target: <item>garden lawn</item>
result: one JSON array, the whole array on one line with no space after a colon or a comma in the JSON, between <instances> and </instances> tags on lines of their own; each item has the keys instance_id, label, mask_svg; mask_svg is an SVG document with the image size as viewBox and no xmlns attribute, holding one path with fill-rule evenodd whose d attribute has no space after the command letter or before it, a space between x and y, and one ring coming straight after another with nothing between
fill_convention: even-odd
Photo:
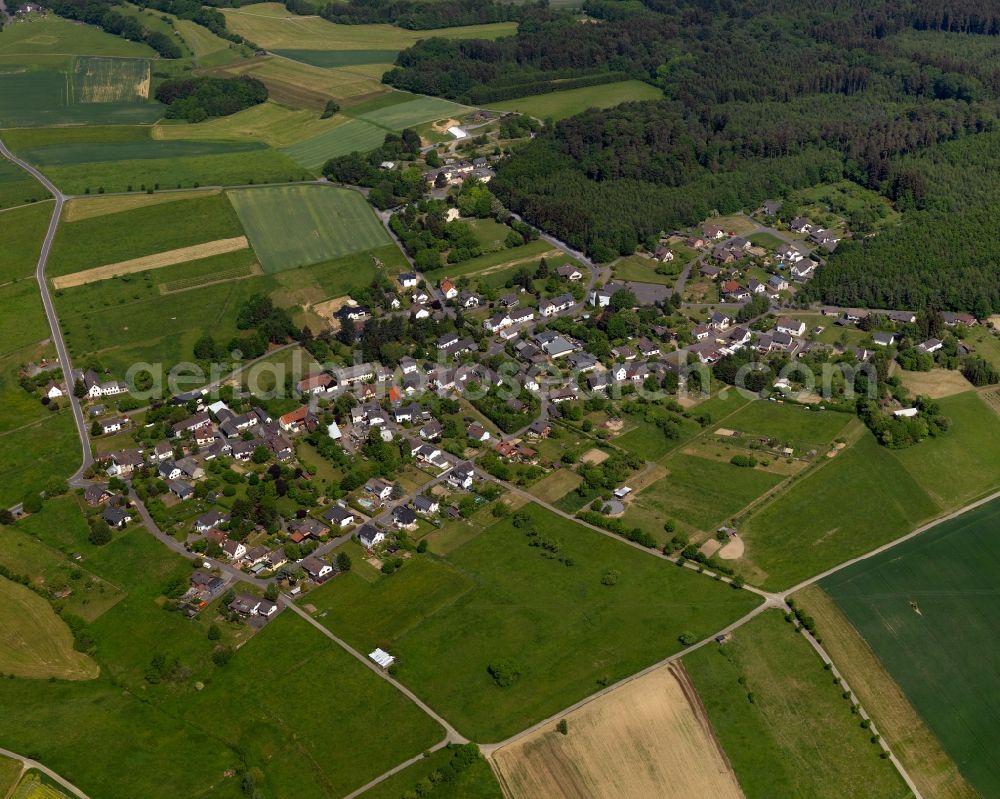
<instances>
[{"instance_id":1,"label":"garden lawn","mask_svg":"<svg viewBox=\"0 0 1000 799\"><path fill-rule=\"evenodd\" d=\"M808 642L775 612L768 611L737 630L725 644L711 644L685 657L683 662L699 694L715 734L730 761L747 799L771 799L775 797L809 797L813 799L901 799L912 796L889 761L879 758L880 747L870 742L870 733L860 727L858 717L850 713L849 704Z\"/></svg>"},{"instance_id":2,"label":"garden lawn","mask_svg":"<svg viewBox=\"0 0 1000 799\"><path fill-rule=\"evenodd\" d=\"M529 96L490 104L491 108L516 111L542 119L560 120L580 113L590 108L608 108L625 102L634 101L654 100L662 98L662 91L637 79L618 82Z\"/></svg>"},{"instance_id":3,"label":"garden lawn","mask_svg":"<svg viewBox=\"0 0 1000 799\"><path fill-rule=\"evenodd\" d=\"M390 243L391 239L375 213L360 194L351 190L320 186L286 186L233 191L229 194L265 271L277 272L299 266L318 263L354 253L367 251Z\"/></svg>"},{"instance_id":4,"label":"garden lawn","mask_svg":"<svg viewBox=\"0 0 1000 799\"><path fill-rule=\"evenodd\" d=\"M773 589L790 586L829 567L871 550L905 533L936 513L939 508L916 480L908 473L894 453L878 445L867 430L859 441L829 461L818 466L751 516L740 530L746 545L746 557L761 572L760 579L765 587Z\"/></svg>"},{"instance_id":5,"label":"garden lawn","mask_svg":"<svg viewBox=\"0 0 1000 799\"><path fill-rule=\"evenodd\" d=\"M1000 541L995 534L1000 520L1000 502L994 501L945 522L881 554L858 563L821 581L820 587L829 594L868 644L964 775L981 796L993 796L1000 790L1000 765L994 755L1000 731L995 722L1000 709L1000 695L993 689L1000 664L1000 644L995 634L995 621L1000 605L996 589L1000 574Z\"/></svg>"},{"instance_id":6,"label":"garden lawn","mask_svg":"<svg viewBox=\"0 0 1000 799\"><path fill-rule=\"evenodd\" d=\"M686 570L681 570L531 504L525 508L537 524L540 537L561 543L560 557L572 558L572 566L547 557L508 519L495 524L450 553L443 561L407 562L399 573L373 584L338 578L309 596L312 604L321 603L327 615L320 620L362 652L384 644L398 659L398 677L465 734L479 741L497 741L660 659L681 648L677 636L686 631L701 639L752 609L756 598ZM429 593L428 582L441 586L429 606L407 599L405 612L393 597L409 596L407 591L383 584L407 578L407 569L418 573L410 578ZM500 688L490 677L487 667L502 660L510 660L520 675L510 687ZM609 569L617 572L615 585L601 584Z\"/></svg>"},{"instance_id":7,"label":"garden lawn","mask_svg":"<svg viewBox=\"0 0 1000 799\"><path fill-rule=\"evenodd\" d=\"M683 269L683 264L677 260L663 264L651 258L639 255L633 255L616 261L612 266L615 279L673 286L677 281L678 276ZM665 269L667 273L661 274L657 270L661 268Z\"/></svg>"}]
</instances>

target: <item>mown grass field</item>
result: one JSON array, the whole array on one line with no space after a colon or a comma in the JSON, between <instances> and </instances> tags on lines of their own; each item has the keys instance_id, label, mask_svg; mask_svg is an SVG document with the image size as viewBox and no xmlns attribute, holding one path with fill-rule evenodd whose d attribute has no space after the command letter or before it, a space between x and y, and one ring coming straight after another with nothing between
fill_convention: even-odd
<instances>
[{"instance_id":1,"label":"mown grass field","mask_svg":"<svg viewBox=\"0 0 1000 799\"><path fill-rule=\"evenodd\" d=\"M994 533L1000 520L1000 502L993 501L936 527L888 551L850 567L822 581L821 585L857 629L970 783L984 797L1000 791L1000 766L993 754L999 733L995 720L1000 709L1000 697L987 687L993 685L1000 665L1000 652L994 632L996 616L1000 609L995 585L1000 577L1000 546Z\"/></svg>"},{"instance_id":2,"label":"mown grass field","mask_svg":"<svg viewBox=\"0 0 1000 799\"><path fill-rule=\"evenodd\" d=\"M277 3L261 3L237 9L223 9L228 29L242 35L269 50L314 50L355 52L361 50L401 50L421 39L435 37L459 39L470 38L493 39L516 32L516 23L499 23L429 30L413 31L385 24L367 25L337 25L317 16L300 16L293 14Z\"/></svg>"},{"instance_id":3,"label":"mown grass field","mask_svg":"<svg viewBox=\"0 0 1000 799\"><path fill-rule=\"evenodd\" d=\"M516 111L542 119L560 120L580 113L590 108L608 108L628 101L654 100L662 97L662 91L648 84L637 80L628 80L619 82L530 96L489 104L491 108Z\"/></svg>"},{"instance_id":4,"label":"mown grass field","mask_svg":"<svg viewBox=\"0 0 1000 799\"><path fill-rule=\"evenodd\" d=\"M0 286L0 306L5 311L0 317L0 338L2 342L0 354L8 354L47 338L50 332L44 315L37 283L32 278Z\"/></svg>"},{"instance_id":5,"label":"mown grass field","mask_svg":"<svg viewBox=\"0 0 1000 799\"><path fill-rule=\"evenodd\" d=\"M525 507L536 521L539 534L562 544L561 554L572 557L572 567L546 557L508 520L497 522L449 553L445 559L421 558L407 562L399 573L371 584L352 574L309 594L308 601L319 608L320 620L365 652L380 644L398 657L399 678L464 732L479 741L499 740L593 692L606 680L620 679L679 649L677 635L686 630L701 638L754 607L754 598L693 573L677 569L531 505ZM486 670L490 663L506 658L514 662L521 675L510 688L497 687ZM603 585L600 580L609 568L620 572L617 585ZM538 594L538 585L546 585L544 596Z\"/></svg>"},{"instance_id":6,"label":"mown grass field","mask_svg":"<svg viewBox=\"0 0 1000 799\"><path fill-rule=\"evenodd\" d=\"M469 107L439 98L413 96L413 99L368 112L358 114L359 118L380 126L394 130L399 130L432 120L450 118L469 112Z\"/></svg>"},{"instance_id":7,"label":"mown grass field","mask_svg":"<svg viewBox=\"0 0 1000 799\"><path fill-rule=\"evenodd\" d=\"M265 271L275 272L325 261L389 244L391 240L375 213L360 194L354 191L322 186L287 186L231 191L228 195L237 211Z\"/></svg>"},{"instance_id":8,"label":"mown grass field","mask_svg":"<svg viewBox=\"0 0 1000 799\"><path fill-rule=\"evenodd\" d=\"M329 131L346 121L344 117L332 117L323 121L315 111L288 108L272 101L268 101L226 117L213 118L197 124L163 122L152 128L153 139L192 141L206 140L215 142L231 139L254 139L275 147L282 147Z\"/></svg>"},{"instance_id":9,"label":"mown grass field","mask_svg":"<svg viewBox=\"0 0 1000 799\"><path fill-rule=\"evenodd\" d=\"M47 270L48 275L61 275L201 243L243 235L244 231L236 212L223 194L217 194L155 206L147 206L115 214L60 224Z\"/></svg>"},{"instance_id":10,"label":"mown grass field","mask_svg":"<svg viewBox=\"0 0 1000 799\"><path fill-rule=\"evenodd\" d=\"M159 192L152 194L94 195L72 199L64 207L62 221L71 222L119 213L143 207L190 199L195 199L220 193L218 189Z\"/></svg>"},{"instance_id":11,"label":"mown grass field","mask_svg":"<svg viewBox=\"0 0 1000 799\"><path fill-rule=\"evenodd\" d=\"M737 630L726 644L711 644L685 657L683 662L706 709L714 731L736 773L747 799L772 799L776 797L810 797L814 799L901 799L911 795L889 761L879 758L880 748L870 742L870 733L860 727L858 717L850 713L849 705L806 640L775 612L766 612Z\"/></svg>"},{"instance_id":12,"label":"mown grass field","mask_svg":"<svg viewBox=\"0 0 1000 799\"><path fill-rule=\"evenodd\" d=\"M815 468L748 519L740 531L746 543L746 557L760 573L758 578L763 585L772 588L787 587L835 564L864 553L906 532L936 513L939 508L893 453L878 445L866 431L858 441L830 461Z\"/></svg>"},{"instance_id":13,"label":"mown grass field","mask_svg":"<svg viewBox=\"0 0 1000 799\"><path fill-rule=\"evenodd\" d=\"M259 79L268 87L270 100L293 108L322 111L328 99L334 99L345 108L364 99L389 92L389 88L380 83L379 77L367 75L355 69L324 69L289 59L272 56L264 56L233 63L211 70L211 74L219 76L250 75Z\"/></svg>"},{"instance_id":14,"label":"mown grass field","mask_svg":"<svg viewBox=\"0 0 1000 799\"><path fill-rule=\"evenodd\" d=\"M330 129L304 140L283 148L282 152L307 169L317 172L328 159L357 151L365 152L380 146L384 141L387 131L365 120L351 118L343 121Z\"/></svg>"},{"instance_id":15,"label":"mown grass field","mask_svg":"<svg viewBox=\"0 0 1000 799\"><path fill-rule=\"evenodd\" d=\"M96 678L98 671L97 666L84 654L73 649L73 637L68 627L55 613L48 601L24 586L0 576L0 668L0 672L26 678L37 679L54 678L68 680L84 680Z\"/></svg>"}]
</instances>

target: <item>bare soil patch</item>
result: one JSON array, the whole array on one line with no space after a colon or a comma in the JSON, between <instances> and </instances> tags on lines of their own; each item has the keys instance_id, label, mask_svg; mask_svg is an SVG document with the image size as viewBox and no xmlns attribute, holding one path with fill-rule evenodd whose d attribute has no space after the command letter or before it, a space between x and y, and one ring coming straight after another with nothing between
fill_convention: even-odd
<instances>
[{"instance_id":1,"label":"bare soil patch","mask_svg":"<svg viewBox=\"0 0 1000 799\"><path fill-rule=\"evenodd\" d=\"M111 278L116 276L166 267L249 248L249 243L245 235L227 239L222 239L133 259L53 278L53 286L57 289L78 286Z\"/></svg>"},{"instance_id":2,"label":"bare soil patch","mask_svg":"<svg viewBox=\"0 0 1000 799\"><path fill-rule=\"evenodd\" d=\"M600 464L609 457L608 453L598 448L592 448L586 452L580 457L580 461L587 464L594 465Z\"/></svg>"},{"instance_id":3,"label":"bare soil patch","mask_svg":"<svg viewBox=\"0 0 1000 799\"><path fill-rule=\"evenodd\" d=\"M515 799L685 799L692 797L712 797L716 799L737 799L743 795L731 768L712 731L699 698L681 664L669 664L596 699L567 715L568 733L562 736L553 725L528 735L492 753L492 760L506 795Z\"/></svg>"},{"instance_id":4,"label":"bare soil patch","mask_svg":"<svg viewBox=\"0 0 1000 799\"><path fill-rule=\"evenodd\" d=\"M734 536L718 552L719 557L724 560L736 560L744 556L745 546L743 539L738 536Z\"/></svg>"}]
</instances>

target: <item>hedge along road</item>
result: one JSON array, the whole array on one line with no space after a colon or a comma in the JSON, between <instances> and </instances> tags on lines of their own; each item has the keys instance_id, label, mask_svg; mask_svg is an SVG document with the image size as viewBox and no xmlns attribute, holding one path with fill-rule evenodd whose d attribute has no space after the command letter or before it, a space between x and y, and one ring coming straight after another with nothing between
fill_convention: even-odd
<instances>
[{"instance_id":1,"label":"hedge along road","mask_svg":"<svg viewBox=\"0 0 1000 799\"><path fill-rule=\"evenodd\" d=\"M82 476L93 463L88 435L83 414L79 400L70 388L72 381L72 365L46 281L45 272L49 256L67 196L63 193L37 169L14 155L0 138L0 154L35 178L51 193L55 200L55 207L40 252L35 274L53 341L68 390L66 395L69 397L81 446L81 466L69 479L70 485L82 485Z\"/></svg>"}]
</instances>

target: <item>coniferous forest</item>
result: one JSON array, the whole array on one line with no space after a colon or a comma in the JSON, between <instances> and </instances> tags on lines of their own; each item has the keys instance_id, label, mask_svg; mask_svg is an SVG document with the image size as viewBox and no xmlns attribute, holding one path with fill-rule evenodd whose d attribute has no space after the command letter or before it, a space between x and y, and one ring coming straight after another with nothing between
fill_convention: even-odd
<instances>
[{"instance_id":1,"label":"coniferous forest","mask_svg":"<svg viewBox=\"0 0 1000 799\"><path fill-rule=\"evenodd\" d=\"M602 261L630 252L661 231L697 223L713 211L727 213L819 183L847 178L887 196L902 213L901 222L871 237L842 242L807 290L811 299L877 307L934 307L986 314L1000 311L1000 186L995 178L1000 161L1000 3L970 0L943 3L932 0L586 0L588 18L538 5L521 8L518 34L495 41L427 39L402 52L384 81L400 88L477 104L633 77L661 88L665 99L585 112L552 125L502 163L490 187L512 211Z\"/></svg>"}]
</instances>

